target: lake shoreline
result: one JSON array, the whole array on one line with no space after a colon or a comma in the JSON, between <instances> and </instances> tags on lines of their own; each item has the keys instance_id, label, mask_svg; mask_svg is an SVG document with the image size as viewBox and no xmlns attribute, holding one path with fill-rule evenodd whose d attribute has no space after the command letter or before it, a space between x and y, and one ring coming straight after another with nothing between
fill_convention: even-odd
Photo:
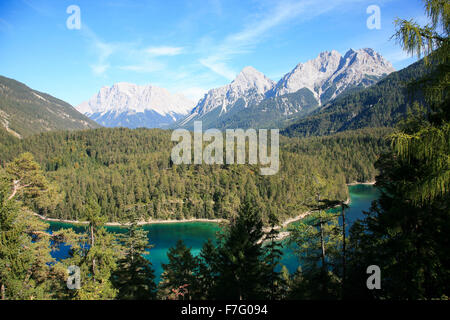
<instances>
[{"instance_id":1,"label":"lake shoreline","mask_svg":"<svg viewBox=\"0 0 450 320\"><path fill-rule=\"evenodd\" d=\"M281 229L285 228L290 224L303 219L307 217L309 215L315 211L307 211L303 213L302 213L295 217L290 218L285 221L278 227L275 228L277 229ZM370 181L368 182L354 182L346 184L347 186L364 185L375 185L376 181ZM276 240L281 241L289 237L290 233L289 231L281 231L278 236ZM345 202L344 200L344 205L349 205L351 202L351 197L349 196ZM266 233L271 229L267 227L263 229ZM336 205L331 208L334 208L338 207L341 205Z\"/></svg>"},{"instance_id":2,"label":"lake shoreline","mask_svg":"<svg viewBox=\"0 0 450 320\"><path fill-rule=\"evenodd\" d=\"M166 224L183 223L193 223L200 222L211 223L215 223L219 224L228 220L222 219L206 219L200 218L196 219L192 218L193 219L171 220L160 220L140 221L136 224L141 225ZM52 222L56 222L72 224L79 225L85 225L89 223L87 221L71 220L52 218L47 217L34 213L37 216L42 220ZM114 222L105 222L105 226L125 227L131 225L130 221L126 223Z\"/></svg>"},{"instance_id":3,"label":"lake shoreline","mask_svg":"<svg viewBox=\"0 0 450 320\"><path fill-rule=\"evenodd\" d=\"M376 183L376 181L371 181L367 182L353 182L346 184L347 186L362 185L375 185Z\"/></svg>"},{"instance_id":4,"label":"lake shoreline","mask_svg":"<svg viewBox=\"0 0 450 320\"><path fill-rule=\"evenodd\" d=\"M229 221L226 219L216 219L194 218L189 219L173 220L159 220L139 221L138 225L168 224L181 223L195 223L199 222L210 223L214 223L218 224ZM87 221L71 220L52 218L47 217L34 213L38 217L42 220L46 221L53 222L67 223L77 225L85 225L89 223ZM305 211L294 217L289 218L281 223L281 225L276 229L284 228L292 223L304 219L314 211ZM108 222L104 225L114 227L125 227L130 225L132 223ZM371 181L369 182L354 182L346 184L347 186L362 185L374 185L376 181ZM289 234L289 232L286 231L282 232L283 236L280 240L286 238ZM348 205L351 201L350 197L343 203ZM269 227L264 228L265 231L269 230Z\"/></svg>"}]
</instances>

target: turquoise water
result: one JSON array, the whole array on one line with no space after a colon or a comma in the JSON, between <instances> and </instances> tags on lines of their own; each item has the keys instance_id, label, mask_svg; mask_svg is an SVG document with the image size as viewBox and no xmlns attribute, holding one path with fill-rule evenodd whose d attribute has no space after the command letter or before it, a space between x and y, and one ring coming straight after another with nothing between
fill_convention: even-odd
<instances>
[{"instance_id":1,"label":"turquoise water","mask_svg":"<svg viewBox=\"0 0 450 320\"><path fill-rule=\"evenodd\" d=\"M152 263L158 282L162 270L161 263L168 263L168 259L166 254L169 248L174 247L176 243L179 239L183 240L188 247L190 247L193 254L197 255L200 251L203 245L208 239L216 240L216 233L221 229L217 223L203 222L187 222L185 223L155 224L142 226L148 232L149 242L153 246L146 257ZM58 222L49 222L51 231L55 231L64 228L72 228L77 232L82 232L86 228L82 226ZM52 252L52 256L58 259L63 259L68 257L69 246L62 245L60 249ZM107 227L108 231L119 233L125 232L126 228L116 227Z\"/></svg>"},{"instance_id":2,"label":"turquoise water","mask_svg":"<svg viewBox=\"0 0 450 320\"><path fill-rule=\"evenodd\" d=\"M154 246L147 257L152 264L158 281L162 271L161 263L167 263L168 259L166 254L169 248L173 247L179 239L182 239L191 250L194 255L198 254L205 241L209 239L216 240L216 232L220 230L219 225L215 223L203 222L188 222L184 223L158 224L147 225L143 228L149 232L149 242ZM363 217L362 211L369 209L372 201L378 198L379 194L378 190L374 187L370 185L357 185L349 187L351 202L346 216L349 225L357 219ZM292 250L289 246L285 245L282 263L292 272L296 270L299 264L297 258L292 254ZM51 231L55 231L61 228L72 228L79 232L83 231L85 227L66 223L54 222L49 222ZM62 245L60 249L52 252L53 256L58 259L62 259L68 256L69 247ZM115 227L107 227L108 231L119 233L124 232L125 228Z\"/></svg>"},{"instance_id":3,"label":"turquoise water","mask_svg":"<svg viewBox=\"0 0 450 320\"><path fill-rule=\"evenodd\" d=\"M368 211L371 206L372 201L377 200L380 194L379 190L372 185L365 185L362 184L356 185L349 186L350 201L349 207L346 211L346 235L350 227L356 220L364 218L363 211ZM284 243L282 264L286 266L288 270L292 273L296 271L299 265L299 261L296 255L293 254L293 247L291 246L285 241ZM327 210L330 212L335 212L342 210L339 208ZM341 219L339 219L340 224L342 225Z\"/></svg>"}]
</instances>

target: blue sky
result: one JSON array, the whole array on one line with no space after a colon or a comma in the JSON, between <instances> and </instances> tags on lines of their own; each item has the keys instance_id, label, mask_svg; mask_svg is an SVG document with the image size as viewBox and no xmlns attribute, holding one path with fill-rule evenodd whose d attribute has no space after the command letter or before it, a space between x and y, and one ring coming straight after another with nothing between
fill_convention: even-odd
<instances>
[{"instance_id":1,"label":"blue sky","mask_svg":"<svg viewBox=\"0 0 450 320\"><path fill-rule=\"evenodd\" d=\"M291 70L299 63L314 58L322 51L338 50L342 55L350 48L356 49L370 47L379 52L399 70L416 60L407 56L390 36L394 33L393 20L397 17L413 19L426 24L422 0L264 0L260 1L244 0L194 0L186 1L166 0L144 1L108 0L104 1L60 0L23 0L9 1L1 0L0 5L0 74L22 82L34 89L48 93L75 105L87 100L101 88L122 81L140 84L151 84L166 88L172 92L180 92L197 101L208 89L228 84L243 67L251 65L275 81ZM366 11L369 5L377 5L381 10L381 29L368 29L366 23L370 15ZM70 15L66 11L71 4L80 7L81 29L67 29L66 22Z\"/></svg>"}]
</instances>

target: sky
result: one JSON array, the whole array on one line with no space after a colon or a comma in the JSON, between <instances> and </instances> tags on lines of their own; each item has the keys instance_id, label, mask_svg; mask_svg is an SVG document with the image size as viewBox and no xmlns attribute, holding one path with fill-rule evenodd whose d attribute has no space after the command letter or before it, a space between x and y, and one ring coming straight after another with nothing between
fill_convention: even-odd
<instances>
[{"instance_id":1,"label":"sky","mask_svg":"<svg viewBox=\"0 0 450 320\"><path fill-rule=\"evenodd\" d=\"M103 87L119 82L129 82L141 85L150 84L168 89L171 93L181 93L195 102L210 89L228 84L246 66L252 66L276 82L299 63L315 58L320 52L336 50L343 55L350 49L373 48L391 62L397 71L416 61L416 57L408 57L391 36L396 32L393 22L396 18L413 19L422 24L427 22L421 0L220 0L95 0L0 0L0 75L15 79L36 90L48 93L75 106L89 99ZM374 5L379 9L379 16L371 9ZM374 28L376 21L380 21L379 27Z\"/></svg>"}]
</instances>

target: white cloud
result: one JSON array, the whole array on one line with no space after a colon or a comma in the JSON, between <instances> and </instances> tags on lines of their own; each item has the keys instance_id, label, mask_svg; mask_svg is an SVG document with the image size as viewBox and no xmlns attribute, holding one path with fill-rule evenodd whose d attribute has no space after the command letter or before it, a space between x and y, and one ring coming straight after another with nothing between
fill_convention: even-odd
<instances>
[{"instance_id":1,"label":"white cloud","mask_svg":"<svg viewBox=\"0 0 450 320\"><path fill-rule=\"evenodd\" d=\"M185 88L180 91L181 93L189 99L197 103L205 94L208 90L204 88L198 87L192 87L188 88Z\"/></svg>"},{"instance_id":2,"label":"white cloud","mask_svg":"<svg viewBox=\"0 0 450 320\"><path fill-rule=\"evenodd\" d=\"M83 36L88 40L90 46L97 56L97 60L90 65L92 72L96 75L104 75L109 69L114 68L141 73L150 73L164 69L165 64L157 60L156 57L180 55L184 49L183 47L165 46L144 47L138 43L134 42L127 43L121 42L107 42L102 40L84 23L81 28ZM117 66L117 61L114 66L110 61L113 57L121 61L121 65Z\"/></svg>"},{"instance_id":3,"label":"white cloud","mask_svg":"<svg viewBox=\"0 0 450 320\"><path fill-rule=\"evenodd\" d=\"M263 12L256 15L258 18L249 23L240 31L229 35L213 47L216 49L207 51L206 56L199 59L200 63L214 72L227 79L234 79L236 72L226 64L235 55L248 53L253 49L255 45L270 36L269 32L276 27L293 20L295 18L297 22L313 18L335 9L339 6L348 5L352 3L366 1L364 0L336 0L320 1L314 0L292 1L277 1L275 6L271 6ZM275 2L270 2L271 5Z\"/></svg>"},{"instance_id":4,"label":"white cloud","mask_svg":"<svg viewBox=\"0 0 450 320\"><path fill-rule=\"evenodd\" d=\"M228 67L225 63L220 61L224 58L220 55L217 56L210 56L204 59L200 59L199 62L204 66L223 77L229 80L233 80L236 76L236 72Z\"/></svg>"},{"instance_id":5,"label":"white cloud","mask_svg":"<svg viewBox=\"0 0 450 320\"><path fill-rule=\"evenodd\" d=\"M81 28L82 35L87 38L90 45L93 50L97 56L97 61L89 66L92 70L95 75L102 75L110 68L110 64L108 62L109 57L118 50L118 46L111 43L108 43L101 40L98 37L84 22Z\"/></svg>"},{"instance_id":6,"label":"white cloud","mask_svg":"<svg viewBox=\"0 0 450 320\"><path fill-rule=\"evenodd\" d=\"M159 47L150 47L144 50L148 53L155 56L173 56L178 55L182 53L184 48L180 47L161 46Z\"/></svg>"},{"instance_id":7,"label":"white cloud","mask_svg":"<svg viewBox=\"0 0 450 320\"><path fill-rule=\"evenodd\" d=\"M119 69L141 73L149 73L157 71L164 69L165 65L156 61L152 61L154 62L145 62L141 64L130 65L120 66Z\"/></svg>"}]
</instances>

